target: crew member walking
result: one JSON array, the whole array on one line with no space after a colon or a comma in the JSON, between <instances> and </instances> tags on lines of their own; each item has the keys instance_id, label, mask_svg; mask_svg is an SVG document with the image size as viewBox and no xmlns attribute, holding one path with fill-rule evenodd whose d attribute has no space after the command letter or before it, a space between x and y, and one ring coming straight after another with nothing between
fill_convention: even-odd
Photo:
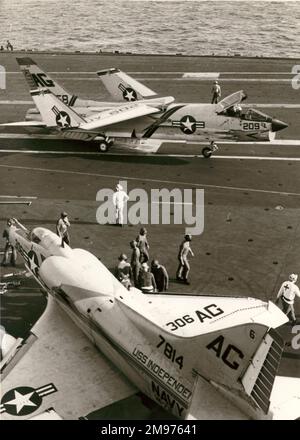
<instances>
[{"instance_id":1,"label":"crew member walking","mask_svg":"<svg viewBox=\"0 0 300 440\"><path fill-rule=\"evenodd\" d=\"M68 215L66 212L62 212L60 217L57 221L56 226L56 231L58 236L62 238L62 246L64 241L67 245L70 245L70 239L68 231L69 226L70 228L70 223L68 219Z\"/></svg>"},{"instance_id":2,"label":"crew member walking","mask_svg":"<svg viewBox=\"0 0 300 440\"><path fill-rule=\"evenodd\" d=\"M288 316L290 315L292 319L291 318L292 323L296 323L296 319L294 307L294 301L296 296L300 298L300 291L298 287L295 283L297 282L298 276L297 274L289 274L289 280L283 282L279 290L277 295L276 304L278 303L279 299L281 299L282 307L284 313Z\"/></svg>"},{"instance_id":3,"label":"crew member walking","mask_svg":"<svg viewBox=\"0 0 300 440\"><path fill-rule=\"evenodd\" d=\"M221 97L221 88L218 82L219 81L214 81L214 84L212 88L212 102L210 103L214 104L218 103L218 102Z\"/></svg>"},{"instance_id":4,"label":"crew member walking","mask_svg":"<svg viewBox=\"0 0 300 440\"><path fill-rule=\"evenodd\" d=\"M118 184L117 183L116 190L113 195L113 203L115 207L116 224L121 227L123 226L124 222L124 214L123 214L125 203L129 200L129 196L127 194L124 190L122 185Z\"/></svg>"},{"instance_id":5,"label":"crew member walking","mask_svg":"<svg viewBox=\"0 0 300 440\"><path fill-rule=\"evenodd\" d=\"M178 256L179 264L176 275L177 280L182 281L186 284L190 284L188 280L188 276L190 271L190 267L188 259L189 253L194 258L194 254L190 246L190 243L192 239L192 237L190 234L186 234L183 241L180 246Z\"/></svg>"}]
</instances>

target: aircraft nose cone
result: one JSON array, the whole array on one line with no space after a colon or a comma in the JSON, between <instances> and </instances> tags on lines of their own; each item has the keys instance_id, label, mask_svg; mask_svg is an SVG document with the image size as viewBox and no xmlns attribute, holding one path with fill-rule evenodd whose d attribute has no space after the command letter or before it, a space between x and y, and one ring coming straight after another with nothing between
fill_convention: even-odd
<instances>
[{"instance_id":1,"label":"aircraft nose cone","mask_svg":"<svg viewBox=\"0 0 300 440\"><path fill-rule=\"evenodd\" d=\"M275 132L276 132L288 127L288 126L289 125L284 122L277 119L272 119L272 131Z\"/></svg>"}]
</instances>

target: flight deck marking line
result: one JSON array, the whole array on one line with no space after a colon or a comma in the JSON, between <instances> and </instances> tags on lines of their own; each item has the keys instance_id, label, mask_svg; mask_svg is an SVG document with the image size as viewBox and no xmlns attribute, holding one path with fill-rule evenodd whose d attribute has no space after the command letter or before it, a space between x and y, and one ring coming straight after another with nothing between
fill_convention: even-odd
<instances>
[{"instance_id":1,"label":"flight deck marking line","mask_svg":"<svg viewBox=\"0 0 300 440\"><path fill-rule=\"evenodd\" d=\"M293 104L285 103L287 104L278 103L274 103L274 104L270 103L266 104L260 103L248 103L246 104L242 104L243 107L252 108L250 107L257 108L281 108L294 109L300 108L300 104ZM34 105L33 101L19 100L0 100L0 105ZM109 102L105 102L99 101L99 103L109 105L110 103ZM187 103L182 103L185 104L189 104ZM206 103L202 103L200 104L204 104Z\"/></svg>"},{"instance_id":2,"label":"flight deck marking line","mask_svg":"<svg viewBox=\"0 0 300 440\"><path fill-rule=\"evenodd\" d=\"M23 199L37 199L37 197L35 196L17 196L13 195L15 196L5 195L0 195L0 198L13 198L20 199L18 198Z\"/></svg>"},{"instance_id":3,"label":"flight deck marking line","mask_svg":"<svg viewBox=\"0 0 300 440\"><path fill-rule=\"evenodd\" d=\"M193 203L189 202L178 202L170 201L166 202L160 201L153 201L150 203L155 204L164 204L171 205L169 204L178 205L193 205Z\"/></svg>"},{"instance_id":4,"label":"flight deck marking line","mask_svg":"<svg viewBox=\"0 0 300 440\"><path fill-rule=\"evenodd\" d=\"M263 146L267 146L271 147L276 146L281 146L285 145L290 146L300 146L300 140L292 139L279 139L272 141L248 141L218 140L218 144L225 145L241 145L250 146L254 145ZM9 133L5 134L0 132L0 139L21 139L60 140L65 141L65 139L58 135L25 134ZM195 146L200 145L207 145L209 141L191 141L187 143L183 140L165 139L167 140L163 140L163 144L178 144ZM123 143L116 141L115 144L122 148L125 148L135 150L139 149L135 146L131 146L126 143L126 139L125 137ZM15 150L11 149L7 150L1 149L0 151L4 152L33 151L39 151L43 152L45 150Z\"/></svg>"},{"instance_id":5,"label":"flight deck marking line","mask_svg":"<svg viewBox=\"0 0 300 440\"><path fill-rule=\"evenodd\" d=\"M98 152L63 151L45 150L19 150L21 149L13 150L4 150L0 149L0 153L33 154L47 154L62 155L69 156L67 155L90 156L99 156ZM105 156L137 156L142 157L140 156L146 155L146 157L160 157L183 158L202 158L204 159L202 154L195 153L185 154L174 154L144 153L144 155L142 150L138 150L136 154L129 152L130 153L125 152L105 153ZM277 161L292 161L296 162L300 161L300 157L285 157L255 156L242 156L220 155L214 155L210 160L217 159L246 160L254 160ZM122 148L126 150L126 146Z\"/></svg>"},{"instance_id":6,"label":"flight deck marking line","mask_svg":"<svg viewBox=\"0 0 300 440\"><path fill-rule=\"evenodd\" d=\"M258 71L254 72L248 71L237 71L239 72L231 71L207 72L197 72L175 71L128 71L127 74L132 75L142 75L147 74L162 75L178 74L183 75L201 75L205 74L224 75L222 74L229 75L235 75L239 74L246 75L244 74L252 75L259 74L264 75L262 74L269 75L295 75L291 71L285 72L278 72ZM63 75L68 75L85 74L96 75L96 71L49 71L48 74ZM23 72L19 71L6 71L6 74L20 74Z\"/></svg>"},{"instance_id":7,"label":"flight deck marking line","mask_svg":"<svg viewBox=\"0 0 300 440\"><path fill-rule=\"evenodd\" d=\"M4 168L8 168L24 170L43 172L54 172L62 174L78 175L94 177L100 177L104 178L121 180L142 181L151 183L170 184L188 186L198 187L202 188L204 187L214 189L222 189L236 191L244 191L258 193L262 193L278 195L283 195L300 196L300 193L287 192L270 190L255 189L251 188L244 187L234 187L217 185L196 183L154 179L112 175L93 173L64 170L50 169L42 168L26 167L10 165L6 165L0 164L0 167Z\"/></svg>"},{"instance_id":8,"label":"flight deck marking line","mask_svg":"<svg viewBox=\"0 0 300 440\"><path fill-rule=\"evenodd\" d=\"M287 79L255 78L220 78L219 81L222 82L266 82L291 83L291 79ZM155 82L160 81L186 81L186 80L190 81L194 80L201 81L210 81L214 78L203 77L199 78L200 77L194 78L185 78L181 77L177 78L167 78L167 79L148 77L137 77L134 79L138 80ZM95 81L99 81L98 78L80 77L82 78L72 78L72 81L88 81L92 82Z\"/></svg>"},{"instance_id":9,"label":"flight deck marking line","mask_svg":"<svg viewBox=\"0 0 300 440\"><path fill-rule=\"evenodd\" d=\"M267 82L290 83L293 78L243 78L233 77L223 78L218 77L220 82ZM156 77L158 78L152 77L140 77L138 76L134 79L142 81L153 81L151 82L164 81L210 81L217 77L212 76L208 77L174 77L164 78ZM88 81L92 82L95 81L99 82L99 78L95 77L73 77L68 80L75 81Z\"/></svg>"}]
</instances>

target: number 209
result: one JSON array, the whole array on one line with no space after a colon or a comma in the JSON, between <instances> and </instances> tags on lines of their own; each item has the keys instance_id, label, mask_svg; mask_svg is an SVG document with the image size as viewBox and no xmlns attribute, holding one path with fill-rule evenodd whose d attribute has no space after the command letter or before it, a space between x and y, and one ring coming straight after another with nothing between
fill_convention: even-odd
<instances>
[{"instance_id":1,"label":"number 209","mask_svg":"<svg viewBox=\"0 0 300 440\"><path fill-rule=\"evenodd\" d=\"M243 124L243 129L246 130L259 130L260 128L260 124L257 122L248 122Z\"/></svg>"},{"instance_id":2,"label":"number 209","mask_svg":"<svg viewBox=\"0 0 300 440\"><path fill-rule=\"evenodd\" d=\"M186 315L181 318L178 318L172 322L168 322L166 325L171 327L170 330L173 331L177 330L178 328L183 327L190 323L194 322L194 320L190 315Z\"/></svg>"}]
</instances>

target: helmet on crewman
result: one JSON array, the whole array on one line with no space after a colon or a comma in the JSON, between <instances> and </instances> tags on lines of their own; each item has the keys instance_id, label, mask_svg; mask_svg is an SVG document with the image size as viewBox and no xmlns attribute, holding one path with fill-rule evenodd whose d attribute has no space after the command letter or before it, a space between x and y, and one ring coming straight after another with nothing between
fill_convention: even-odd
<instances>
[{"instance_id":1,"label":"helmet on crewman","mask_svg":"<svg viewBox=\"0 0 300 440\"><path fill-rule=\"evenodd\" d=\"M289 281L294 282L292 283L296 283L298 278L298 275L296 274L290 274L289 277Z\"/></svg>"}]
</instances>

